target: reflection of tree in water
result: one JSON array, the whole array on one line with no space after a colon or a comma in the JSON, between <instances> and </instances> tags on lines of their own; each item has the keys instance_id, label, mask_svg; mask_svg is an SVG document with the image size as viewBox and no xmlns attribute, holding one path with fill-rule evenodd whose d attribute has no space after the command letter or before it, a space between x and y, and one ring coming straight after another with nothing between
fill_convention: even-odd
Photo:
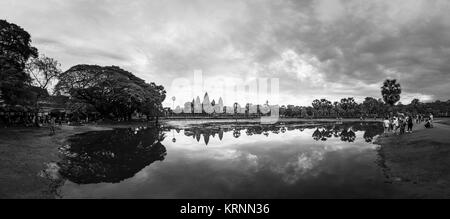
<instances>
[{"instance_id":1,"label":"reflection of tree in water","mask_svg":"<svg viewBox=\"0 0 450 219\"><path fill-rule=\"evenodd\" d=\"M313 134L312 136L314 140L318 141L322 139L322 132L317 128Z\"/></svg>"},{"instance_id":2,"label":"reflection of tree in water","mask_svg":"<svg viewBox=\"0 0 450 219\"><path fill-rule=\"evenodd\" d=\"M328 129L324 129L320 130L319 129L318 127L315 132L314 131L312 138L313 136L313 139L317 141L321 140L322 141L326 141L327 139L332 137L333 135L332 136L332 131Z\"/></svg>"},{"instance_id":3,"label":"reflection of tree in water","mask_svg":"<svg viewBox=\"0 0 450 219\"><path fill-rule=\"evenodd\" d=\"M108 131L91 132L83 134L77 135L69 139L69 144L61 149L64 158L58 164L60 167L59 173L65 178L75 183L82 184L100 183L103 182L116 183L134 176L138 172L155 161L162 161L166 155L166 148L160 143L165 139L158 128L138 128L136 129L119 129Z\"/></svg>"},{"instance_id":4,"label":"reflection of tree in water","mask_svg":"<svg viewBox=\"0 0 450 219\"><path fill-rule=\"evenodd\" d=\"M354 142L356 139L356 133L354 132L363 131L364 133L364 138L366 142L372 142L374 137L382 133L383 129L381 125L377 123L359 123L357 124L351 124L331 125L323 127L316 128L312 136L314 140L319 141L325 141L331 137L338 138L342 141L347 142Z\"/></svg>"},{"instance_id":5,"label":"reflection of tree in water","mask_svg":"<svg viewBox=\"0 0 450 219\"><path fill-rule=\"evenodd\" d=\"M345 129L341 132L340 136L341 141L348 142L354 142L356 138L356 135L354 131L350 129L351 130L347 130Z\"/></svg>"},{"instance_id":6,"label":"reflection of tree in water","mask_svg":"<svg viewBox=\"0 0 450 219\"><path fill-rule=\"evenodd\" d=\"M319 141L326 141L326 140L334 137L346 142L354 142L356 139L356 132L363 131L366 142L371 142L375 136L381 134L383 131L382 125L378 123L352 123L336 124L330 123L318 127L315 125L301 125L303 126L295 125L284 125L280 124L272 125L244 125L231 127L227 126L218 128L213 126L201 127L192 127L185 129L185 135L190 136L200 142L202 135L206 145L209 144L211 135L214 138L218 134L220 140L222 140L224 132L232 132L232 136L235 138L240 138L243 132L247 136L262 135L269 137L270 133L275 134L281 134L290 131L298 130L302 133L307 128L316 128L312 136L314 140Z\"/></svg>"},{"instance_id":7,"label":"reflection of tree in water","mask_svg":"<svg viewBox=\"0 0 450 219\"><path fill-rule=\"evenodd\" d=\"M241 135L241 130L237 129L236 128L233 132L233 137L235 138L239 138Z\"/></svg>"},{"instance_id":8,"label":"reflection of tree in water","mask_svg":"<svg viewBox=\"0 0 450 219\"><path fill-rule=\"evenodd\" d=\"M369 143L373 141L374 137L380 134L377 130L373 129L367 129L364 134L364 136L363 136L366 142Z\"/></svg>"},{"instance_id":9,"label":"reflection of tree in water","mask_svg":"<svg viewBox=\"0 0 450 219\"><path fill-rule=\"evenodd\" d=\"M382 126L376 125L378 124L369 123L364 125L365 131L364 136L363 136L366 142L373 142L375 136L381 135L380 134L384 131Z\"/></svg>"},{"instance_id":10,"label":"reflection of tree in water","mask_svg":"<svg viewBox=\"0 0 450 219\"><path fill-rule=\"evenodd\" d=\"M286 127L272 126L246 126L226 127L222 127L218 128L214 127L192 127L186 128L184 132L185 136L192 137L200 142L202 135L206 145L208 145L211 136L213 139L216 135L216 133L221 141L223 138L224 132L232 132L233 138L240 138L242 135L242 133L245 129L245 134L248 136L259 135L263 134L264 135L269 136L269 131L275 134L279 134L280 132L285 133L287 129ZM291 130L295 130L295 128L291 128Z\"/></svg>"}]
</instances>

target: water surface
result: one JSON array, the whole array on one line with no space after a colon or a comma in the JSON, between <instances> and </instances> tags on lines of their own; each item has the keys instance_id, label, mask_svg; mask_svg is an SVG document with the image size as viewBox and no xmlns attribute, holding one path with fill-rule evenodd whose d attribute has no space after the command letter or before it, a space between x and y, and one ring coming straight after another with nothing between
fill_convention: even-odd
<instances>
[{"instance_id":1,"label":"water surface","mask_svg":"<svg viewBox=\"0 0 450 219\"><path fill-rule=\"evenodd\" d=\"M73 136L61 150L61 160L58 164L60 176L65 180L57 191L62 198L378 198L390 197L397 193L396 189L385 180L383 168L378 165L379 158L376 145L372 143L373 139L383 131L380 123L351 123L337 124L327 123L325 124L281 124L269 126L241 125L237 126L216 124L177 129L168 127L152 128L140 127L91 132Z\"/></svg>"}]
</instances>

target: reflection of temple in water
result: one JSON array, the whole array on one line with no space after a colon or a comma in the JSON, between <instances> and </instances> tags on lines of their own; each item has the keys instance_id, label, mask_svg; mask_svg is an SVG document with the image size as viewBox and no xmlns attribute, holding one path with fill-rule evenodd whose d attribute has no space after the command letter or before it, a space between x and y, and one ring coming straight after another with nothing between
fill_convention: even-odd
<instances>
[{"instance_id":1,"label":"reflection of temple in water","mask_svg":"<svg viewBox=\"0 0 450 219\"><path fill-rule=\"evenodd\" d=\"M268 137L272 134L277 135L298 130L301 132L308 128L315 128L312 138L317 141L325 141L331 138L337 138L344 142L354 142L356 139L356 132L364 131L364 138L366 142L372 142L374 137L382 133L382 127L377 123L358 123L356 124L335 124L325 125L317 127L316 125L307 126L283 125L251 125L217 127L192 127L184 129L184 135L192 138L199 142L203 139L205 146L209 144L211 138L218 136L220 141L224 138L224 133L231 132L233 137L237 139L241 137L243 134L247 136L262 135Z\"/></svg>"},{"instance_id":2,"label":"reflection of temple in water","mask_svg":"<svg viewBox=\"0 0 450 219\"><path fill-rule=\"evenodd\" d=\"M200 142L202 135L205 144L208 145L210 140L210 137L215 138L216 135L218 135L220 141L221 139L222 141L223 137L224 130L219 128L220 129L209 129L193 128L189 128L184 131L185 136L192 137L198 141L196 142Z\"/></svg>"}]
</instances>

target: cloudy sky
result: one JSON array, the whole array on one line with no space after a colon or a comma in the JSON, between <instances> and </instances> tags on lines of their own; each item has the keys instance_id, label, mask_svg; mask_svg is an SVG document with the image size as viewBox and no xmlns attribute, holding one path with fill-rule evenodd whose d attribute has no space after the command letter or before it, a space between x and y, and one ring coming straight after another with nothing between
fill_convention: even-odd
<instances>
[{"instance_id":1,"label":"cloudy sky","mask_svg":"<svg viewBox=\"0 0 450 219\"><path fill-rule=\"evenodd\" d=\"M193 80L193 70L203 70L203 78L221 83L247 82L260 78L279 78L280 92L277 102L285 104L309 105L314 98L326 98L334 101L344 97L355 97L360 100L367 96L380 97L380 85L385 78L397 78L403 87L402 102L407 103L415 96L424 101L450 99L450 1L446 0L248 0L90 0L0 0L0 17L23 27L32 35L33 44L41 53L59 60L64 71L77 64L118 65L144 79L164 85L168 91L168 99L165 104L171 106L170 97L177 96L177 102L184 102L194 94L177 91L171 87L173 81L180 78ZM231 97L226 97L225 103L236 101ZM210 98L219 98L213 92Z\"/></svg>"}]
</instances>

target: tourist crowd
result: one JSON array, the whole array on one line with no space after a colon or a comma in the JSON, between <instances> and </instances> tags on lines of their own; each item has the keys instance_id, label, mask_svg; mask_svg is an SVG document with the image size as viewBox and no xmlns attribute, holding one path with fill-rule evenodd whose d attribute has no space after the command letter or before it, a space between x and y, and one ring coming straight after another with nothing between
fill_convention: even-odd
<instances>
[{"instance_id":1,"label":"tourist crowd","mask_svg":"<svg viewBox=\"0 0 450 219\"><path fill-rule=\"evenodd\" d=\"M425 122L425 127L428 128L432 128L433 126L434 115L430 113L428 116L422 114L418 114L414 116L410 114L408 114L398 113L396 116L388 117L387 116L383 122L384 124L384 134L393 133L398 135L402 135L406 133L412 133L414 123L418 125Z\"/></svg>"}]
</instances>

